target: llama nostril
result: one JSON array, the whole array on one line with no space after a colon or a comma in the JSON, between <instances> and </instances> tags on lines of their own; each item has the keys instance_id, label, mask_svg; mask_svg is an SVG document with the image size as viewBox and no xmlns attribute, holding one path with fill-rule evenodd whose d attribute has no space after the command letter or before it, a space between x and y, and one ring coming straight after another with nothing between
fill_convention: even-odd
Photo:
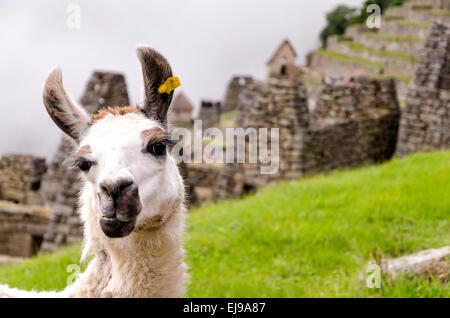
<instances>
[{"instance_id":1,"label":"llama nostril","mask_svg":"<svg viewBox=\"0 0 450 318\"><path fill-rule=\"evenodd\" d=\"M126 180L120 180L114 183L102 183L100 186L101 191L110 197L113 201L117 201L121 194L134 184L134 182L130 180L124 179Z\"/></svg>"},{"instance_id":2,"label":"llama nostril","mask_svg":"<svg viewBox=\"0 0 450 318\"><path fill-rule=\"evenodd\" d=\"M132 185L134 183L131 181L126 181L124 182L119 185L118 192L119 194L123 192L126 189Z\"/></svg>"},{"instance_id":3,"label":"llama nostril","mask_svg":"<svg viewBox=\"0 0 450 318\"><path fill-rule=\"evenodd\" d=\"M108 195L109 197L110 195L110 194L108 189L109 188L103 185L100 186L102 192Z\"/></svg>"}]
</instances>

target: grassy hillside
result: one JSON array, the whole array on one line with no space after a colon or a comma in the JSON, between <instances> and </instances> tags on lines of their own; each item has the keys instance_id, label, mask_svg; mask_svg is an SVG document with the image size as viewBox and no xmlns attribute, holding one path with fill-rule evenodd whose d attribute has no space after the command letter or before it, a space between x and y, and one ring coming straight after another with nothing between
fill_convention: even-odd
<instances>
[{"instance_id":1,"label":"grassy hillside","mask_svg":"<svg viewBox=\"0 0 450 318\"><path fill-rule=\"evenodd\" d=\"M450 243L450 152L419 154L380 165L289 182L269 187L257 194L241 200L217 203L192 210L188 216L185 240L191 277L187 296L194 297L444 297L450 296L450 282L440 282L436 279L400 277L395 283L384 277L381 289L368 289L360 277L368 261L376 254L385 257L395 257L425 249L441 247ZM68 263L76 263L80 247L76 246L49 256L42 256L18 266L0 267L0 283L8 283L17 287L38 289L63 288L69 273L65 272Z\"/></svg>"}]
</instances>

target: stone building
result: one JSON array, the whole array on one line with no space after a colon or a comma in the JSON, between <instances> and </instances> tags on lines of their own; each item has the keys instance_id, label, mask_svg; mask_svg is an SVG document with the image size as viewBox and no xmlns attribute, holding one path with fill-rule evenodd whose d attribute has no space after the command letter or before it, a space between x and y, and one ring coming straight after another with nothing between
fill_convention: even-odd
<instances>
[{"instance_id":1,"label":"stone building","mask_svg":"<svg viewBox=\"0 0 450 318\"><path fill-rule=\"evenodd\" d=\"M253 82L253 77L244 75L236 75L228 82L227 86L223 104L223 113L234 110L238 107L239 97L240 93L250 84Z\"/></svg>"},{"instance_id":2,"label":"stone building","mask_svg":"<svg viewBox=\"0 0 450 318\"><path fill-rule=\"evenodd\" d=\"M183 92L177 92L171 104L168 116L170 123L175 126L188 127L190 126L192 121L191 117L193 106L191 102Z\"/></svg>"},{"instance_id":3,"label":"stone building","mask_svg":"<svg viewBox=\"0 0 450 318\"><path fill-rule=\"evenodd\" d=\"M294 48L289 40L285 39L279 46L273 54L266 64L267 74L267 78L275 77L276 78L287 78L291 75L289 73L295 65L295 61L297 54Z\"/></svg>"},{"instance_id":4,"label":"stone building","mask_svg":"<svg viewBox=\"0 0 450 318\"><path fill-rule=\"evenodd\" d=\"M4 255L24 257L29 257L35 255L39 249L42 243L44 234L50 222L53 211L46 209L42 207L17 204L5 201L0 201L0 255Z\"/></svg>"},{"instance_id":5,"label":"stone building","mask_svg":"<svg viewBox=\"0 0 450 318\"><path fill-rule=\"evenodd\" d=\"M402 156L419 151L427 151L443 149L450 149L450 27L436 22L433 25L422 52L420 61L418 66L413 84L409 87L406 101L406 105L402 112L396 156Z\"/></svg>"},{"instance_id":6,"label":"stone building","mask_svg":"<svg viewBox=\"0 0 450 318\"><path fill-rule=\"evenodd\" d=\"M270 80L266 83L257 81L252 85L242 95L236 127L273 128L279 128L279 138L274 140L279 143L279 155L271 160L278 160L279 170L273 174L262 174L260 169L263 164L226 164L219 176L213 192L213 199L222 199L238 197L247 192L256 190L273 181L296 178L317 173L340 169L355 167L367 164L381 162L391 158L395 150L400 112L396 97L395 84L393 80L375 80L363 77L356 79L354 83L338 85L332 84L326 85L323 89L316 108L310 114L307 103L307 94L304 85L282 80ZM251 150L245 140L246 157ZM267 148L271 149L269 133L269 144Z\"/></svg>"},{"instance_id":7,"label":"stone building","mask_svg":"<svg viewBox=\"0 0 450 318\"><path fill-rule=\"evenodd\" d=\"M48 171L43 178L40 192L45 205L54 210L55 214L45 234L44 241L42 248L44 251L52 250L62 244L75 242L80 240L82 236L81 222L76 211L78 204L78 195L80 188L79 171L64 164L64 161L70 156L73 151L73 146L71 142L67 137L63 135L57 151L54 156L49 166ZM89 113L95 113L99 108L110 106L120 106L129 105L129 101L125 79L122 74L107 72L94 72L88 82L83 96L80 102Z\"/></svg>"},{"instance_id":8,"label":"stone building","mask_svg":"<svg viewBox=\"0 0 450 318\"><path fill-rule=\"evenodd\" d=\"M40 158L29 155L12 154L4 156L0 159L0 200L6 200L23 204L34 204L36 205L41 203L39 192L41 185L41 180L43 175L47 169L44 158Z\"/></svg>"},{"instance_id":9,"label":"stone building","mask_svg":"<svg viewBox=\"0 0 450 318\"><path fill-rule=\"evenodd\" d=\"M218 126L220 123L221 116L222 110L222 106L220 102L217 102L202 100L201 103L199 115L198 115L197 119L202 121L202 125L203 129L205 129Z\"/></svg>"}]
</instances>

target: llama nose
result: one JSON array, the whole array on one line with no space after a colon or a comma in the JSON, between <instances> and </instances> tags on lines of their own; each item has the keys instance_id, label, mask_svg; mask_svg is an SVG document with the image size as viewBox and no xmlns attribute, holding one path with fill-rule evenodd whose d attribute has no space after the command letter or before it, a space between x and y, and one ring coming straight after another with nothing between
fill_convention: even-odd
<instances>
[{"instance_id":1,"label":"llama nose","mask_svg":"<svg viewBox=\"0 0 450 318\"><path fill-rule=\"evenodd\" d=\"M131 180L126 179L122 179L115 182L102 182L100 185L101 191L103 192L107 195L116 203L123 193L127 192L134 184L135 183Z\"/></svg>"}]
</instances>

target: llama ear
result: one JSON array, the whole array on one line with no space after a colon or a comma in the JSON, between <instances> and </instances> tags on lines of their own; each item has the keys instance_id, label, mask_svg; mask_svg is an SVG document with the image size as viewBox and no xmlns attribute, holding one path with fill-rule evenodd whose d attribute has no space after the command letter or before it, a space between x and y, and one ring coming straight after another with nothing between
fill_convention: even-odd
<instances>
[{"instance_id":1,"label":"llama ear","mask_svg":"<svg viewBox=\"0 0 450 318\"><path fill-rule=\"evenodd\" d=\"M136 52L142 66L143 80L143 91L144 99L143 106L144 110L148 116L160 122L165 127L167 127L167 114L173 95L173 90L169 93L159 93L158 88L170 77L172 77L172 71L170 65L164 56L148 46L138 46Z\"/></svg>"},{"instance_id":2,"label":"llama ear","mask_svg":"<svg viewBox=\"0 0 450 318\"><path fill-rule=\"evenodd\" d=\"M83 108L72 101L66 93L63 87L61 70L56 67L48 76L44 86L43 101L46 109L52 119L61 130L69 136L76 142L79 143L82 133L87 129L90 119L89 115L87 113Z\"/></svg>"}]
</instances>

